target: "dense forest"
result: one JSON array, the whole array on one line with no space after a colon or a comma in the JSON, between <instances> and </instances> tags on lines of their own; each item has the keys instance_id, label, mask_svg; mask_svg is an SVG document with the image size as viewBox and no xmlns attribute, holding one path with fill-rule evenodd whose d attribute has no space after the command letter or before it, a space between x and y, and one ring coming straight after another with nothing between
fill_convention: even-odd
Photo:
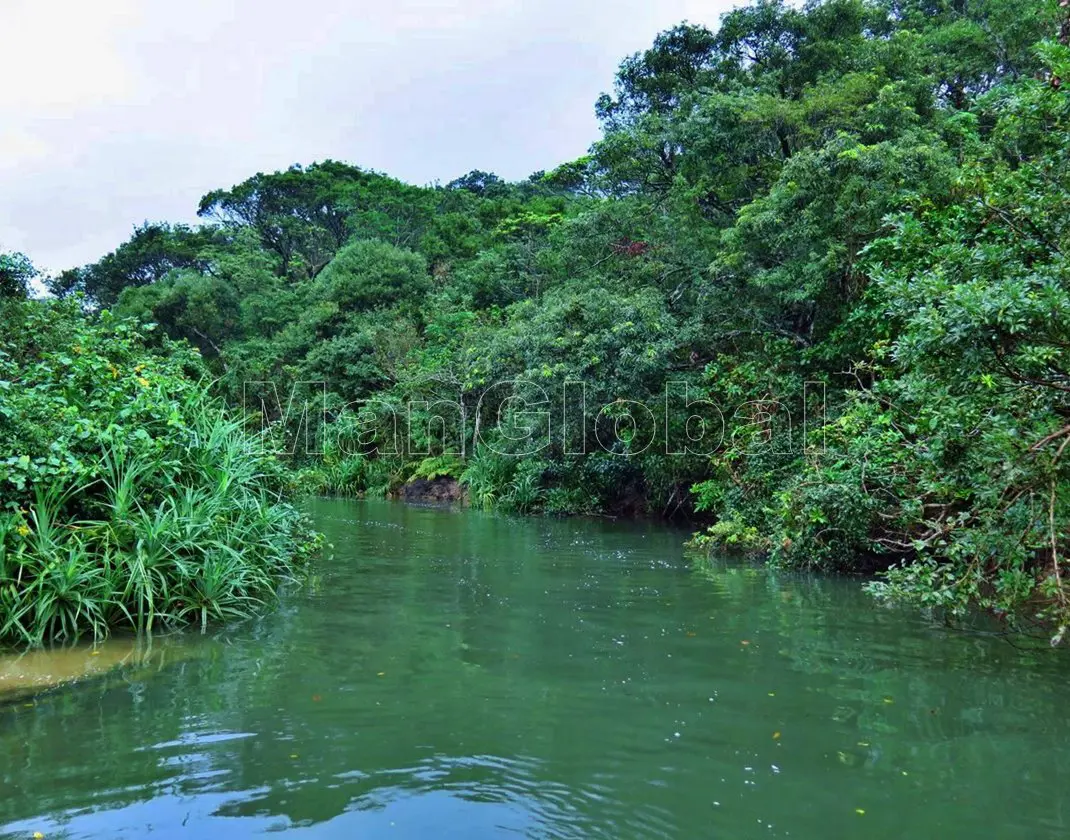
<instances>
[{"instance_id":1,"label":"dense forest","mask_svg":"<svg viewBox=\"0 0 1070 840\"><path fill-rule=\"evenodd\" d=\"M447 184L418 187L343 162L325 161L255 177L203 197L197 226L151 221L100 261L45 279L55 301L24 301L34 268L18 254L0 262L7 328L0 354L0 396L22 391L25 404L87 364L70 342L91 331L103 383L140 399L154 388L160 433L124 419L124 446L150 448L165 461L168 435L202 420L168 418L178 398L108 355L134 343L178 382L205 382L234 409L256 407L293 453L288 480L309 493L388 494L415 478L454 477L476 505L523 513L665 516L701 523L696 546L754 554L782 567L875 573L874 596L933 607L952 617L980 607L1018 625L1041 624L1060 641L1070 621L1070 476L1064 454L1070 439L1070 95L1069 0L830 0L797 6L764 0L726 14L716 31L682 23L621 64L613 89L594 104L603 132L585 156L516 183L476 170ZM22 521L62 475L69 493L87 468L69 424L60 437L71 469L52 466L51 435L14 397L4 396L0 434L9 457L0 467L9 520L0 551L12 558L31 527ZM307 448L287 406L317 401L316 382L326 383L326 424ZM131 320L156 326L116 336ZM0 585L14 575L0 552ZM552 434L531 435L550 418Z\"/></svg>"}]
</instances>

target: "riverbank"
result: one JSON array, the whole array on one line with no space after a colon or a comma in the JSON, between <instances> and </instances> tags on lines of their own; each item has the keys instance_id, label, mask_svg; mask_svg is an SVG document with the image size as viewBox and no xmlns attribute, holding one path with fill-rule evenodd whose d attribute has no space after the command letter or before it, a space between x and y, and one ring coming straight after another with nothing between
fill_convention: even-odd
<instances>
[{"instance_id":1,"label":"riverbank","mask_svg":"<svg viewBox=\"0 0 1070 840\"><path fill-rule=\"evenodd\" d=\"M99 643L29 650L18 653L0 651L0 705L25 701L59 688L68 689L81 683L123 673L132 678L139 678L189 658L196 647L187 643L189 638L180 635L151 637L114 637Z\"/></svg>"}]
</instances>

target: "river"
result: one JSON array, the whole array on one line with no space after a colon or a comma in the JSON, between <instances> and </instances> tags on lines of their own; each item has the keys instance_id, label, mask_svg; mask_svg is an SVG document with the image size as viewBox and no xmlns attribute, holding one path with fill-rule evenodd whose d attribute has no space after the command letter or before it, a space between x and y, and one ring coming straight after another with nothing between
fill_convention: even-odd
<instances>
[{"instance_id":1,"label":"river","mask_svg":"<svg viewBox=\"0 0 1070 840\"><path fill-rule=\"evenodd\" d=\"M0 837L92 838L249 837L280 830L297 838L780 838L1064 838L1070 836L1070 732L1065 715L1070 664L1061 652L1022 649L1000 638L947 631L912 611L878 607L850 580L775 575L731 562L697 574L682 554L683 533L660 526L596 521L524 519L382 502L317 501L310 510L335 547L304 587L286 595L279 611L208 636L183 636L187 652L151 669L122 667L28 699L0 701Z\"/></svg>"}]
</instances>

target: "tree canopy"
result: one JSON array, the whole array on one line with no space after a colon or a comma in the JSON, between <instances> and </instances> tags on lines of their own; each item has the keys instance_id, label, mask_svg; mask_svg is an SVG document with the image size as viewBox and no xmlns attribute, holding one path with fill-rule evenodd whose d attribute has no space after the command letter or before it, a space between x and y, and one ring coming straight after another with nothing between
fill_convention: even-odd
<instances>
[{"instance_id":1,"label":"tree canopy","mask_svg":"<svg viewBox=\"0 0 1070 840\"><path fill-rule=\"evenodd\" d=\"M249 383L326 381L331 419L347 435L361 424L343 408L359 400L417 408L407 433L419 446L398 455L325 443L325 463L305 475L316 487L384 493L412 476L449 472L465 483L474 502L527 512L687 515L709 526L698 542L760 553L785 566L880 571L874 592L962 614L977 603L1019 621L1042 621L1060 638L1070 620L1067 443L1070 439L1068 218L1070 189L1070 9L1061 0L824 0L799 5L761 0L726 14L715 31L683 22L622 63L612 89L595 103L603 133L585 156L515 184L478 169L440 186L417 187L334 160L261 175L201 199L202 227L147 224L100 262L59 275L52 287L152 322L199 347L235 403ZM720 446L706 446L668 407L667 390L698 406L718 406L727 425ZM510 424L531 427L533 406L566 425L539 450L508 453ZM576 382L585 387L589 422L567 420ZM459 406L462 422L429 422L439 401ZM3 263L3 284L16 288L23 273ZM643 446L654 432L683 446Z\"/></svg>"}]
</instances>

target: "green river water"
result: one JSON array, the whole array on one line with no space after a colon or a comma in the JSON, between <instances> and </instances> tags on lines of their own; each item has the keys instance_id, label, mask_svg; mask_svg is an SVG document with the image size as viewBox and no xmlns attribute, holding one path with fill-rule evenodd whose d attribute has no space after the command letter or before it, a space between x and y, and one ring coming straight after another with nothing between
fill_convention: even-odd
<instances>
[{"instance_id":1,"label":"green river water","mask_svg":"<svg viewBox=\"0 0 1070 840\"><path fill-rule=\"evenodd\" d=\"M167 640L167 656L27 698L0 700L0 837L242 838L278 831L297 838L854 838L1070 838L1070 727L1067 723L1069 661L1061 652L1023 650L999 638L945 631L913 612L880 608L860 592L858 581L785 577L734 564L697 574L681 554L684 533L656 526L570 520L520 519L391 503L320 501L311 510L334 546L334 555L272 615L216 634Z\"/></svg>"}]
</instances>

